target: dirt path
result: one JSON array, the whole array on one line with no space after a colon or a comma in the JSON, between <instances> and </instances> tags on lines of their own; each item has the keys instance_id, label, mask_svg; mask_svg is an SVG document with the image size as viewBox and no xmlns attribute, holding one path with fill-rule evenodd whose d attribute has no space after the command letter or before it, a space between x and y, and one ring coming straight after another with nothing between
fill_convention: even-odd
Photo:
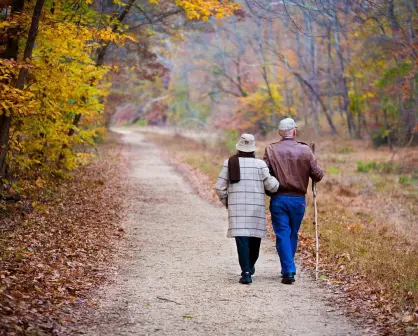
<instances>
[{"instance_id":1,"label":"dirt path","mask_svg":"<svg viewBox=\"0 0 418 336\"><path fill-rule=\"evenodd\" d=\"M179 174L162 159L158 148L144 141L142 134L126 132L124 139L131 147L126 154L132 164L132 194L129 215L124 224L126 236L118 258L118 268L114 283L103 289L98 304L98 308L87 325L79 328L78 334L97 335L298 335L358 335L362 334L345 317L328 303L329 296L304 275L299 276L295 285L289 286L280 284L278 257L272 248L273 242L263 241L261 258L258 263L254 283L248 287L237 283L239 271L234 241L226 238L227 213L224 209L212 205L197 197Z\"/></svg>"}]
</instances>

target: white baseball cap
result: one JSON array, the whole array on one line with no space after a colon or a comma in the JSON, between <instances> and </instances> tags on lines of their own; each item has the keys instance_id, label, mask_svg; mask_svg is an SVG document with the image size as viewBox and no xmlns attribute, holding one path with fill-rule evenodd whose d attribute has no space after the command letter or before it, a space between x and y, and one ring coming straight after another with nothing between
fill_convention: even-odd
<instances>
[{"instance_id":1,"label":"white baseball cap","mask_svg":"<svg viewBox=\"0 0 418 336\"><path fill-rule=\"evenodd\" d=\"M236 145L236 149L242 152L253 152L256 150L255 141L255 137L251 134L242 134L239 141Z\"/></svg>"},{"instance_id":2,"label":"white baseball cap","mask_svg":"<svg viewBox=\"0 0 418 336\"><path fill-rule=\"evenodd\" d=\"M297 128L295 121L291 118L284 118L286 119L282 119L279 124L279 131L287 131L291 130L295 128Z\"/></svg>"}]
</instances>

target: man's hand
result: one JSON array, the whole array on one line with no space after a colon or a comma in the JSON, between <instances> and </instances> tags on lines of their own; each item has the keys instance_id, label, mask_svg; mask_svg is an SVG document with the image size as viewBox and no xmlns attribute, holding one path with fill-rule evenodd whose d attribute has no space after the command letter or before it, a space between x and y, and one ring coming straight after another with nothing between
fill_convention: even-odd
<instances>
[{"instance_id":1,"label":"man's hand","mask_svg":"<svg viewBox=\"0 0 418 336\"><path fill-rule=\"evenodd\" d=\"M228 208L228 197L221 199L221 203L226 207L227 210Z\"/></svg>"}]
</instances>

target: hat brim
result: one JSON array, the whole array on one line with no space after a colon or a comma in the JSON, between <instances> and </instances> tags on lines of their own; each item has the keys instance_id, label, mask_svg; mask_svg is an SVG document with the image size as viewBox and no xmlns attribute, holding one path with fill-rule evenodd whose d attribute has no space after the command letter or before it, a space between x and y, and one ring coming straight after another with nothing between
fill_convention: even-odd
<instances>
[{"instance_id":1,"label":"hat brim","mask_svg":"<svg viewBox=\"0 0 418 336\"><path fill-rule=\"evenodd\" d=\"M255 145L251 146L242 146L238 143L237 145L236 143L236 149L242 152L254 152L256 151L256 147Z\"/></svg>"}]
</instances>

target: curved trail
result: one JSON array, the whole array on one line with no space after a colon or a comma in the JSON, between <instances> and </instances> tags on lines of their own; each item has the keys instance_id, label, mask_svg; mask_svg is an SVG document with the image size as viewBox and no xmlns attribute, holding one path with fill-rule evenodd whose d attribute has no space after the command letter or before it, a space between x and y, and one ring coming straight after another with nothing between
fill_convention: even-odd
<instances>
[{"instance_id":1,"label":"curved trail","mask_svg":"<svg viewBox=\"0 0 418 336\"><path fill-rule=\"evenodd\" d=\"M130 145L126 153L131 163L131 195L128 217L123 224L126 231L126 237L121 247L117 262L118 271L113 282L102 290L96 311L79 333L90 335L331 335L361 335L360 331L329 304L328 295L306 276L298 275L295 285L287 286L280 283L278 258L272 242L264 241L253 284L249 286L238 284L239 269L234 239L226 239L227 213L223 208L214 206L196 196L180 175L161 158L161 153L157 147L145 141L141 134L125 132L124 141Z\"/></svg>"}]
</instances>

